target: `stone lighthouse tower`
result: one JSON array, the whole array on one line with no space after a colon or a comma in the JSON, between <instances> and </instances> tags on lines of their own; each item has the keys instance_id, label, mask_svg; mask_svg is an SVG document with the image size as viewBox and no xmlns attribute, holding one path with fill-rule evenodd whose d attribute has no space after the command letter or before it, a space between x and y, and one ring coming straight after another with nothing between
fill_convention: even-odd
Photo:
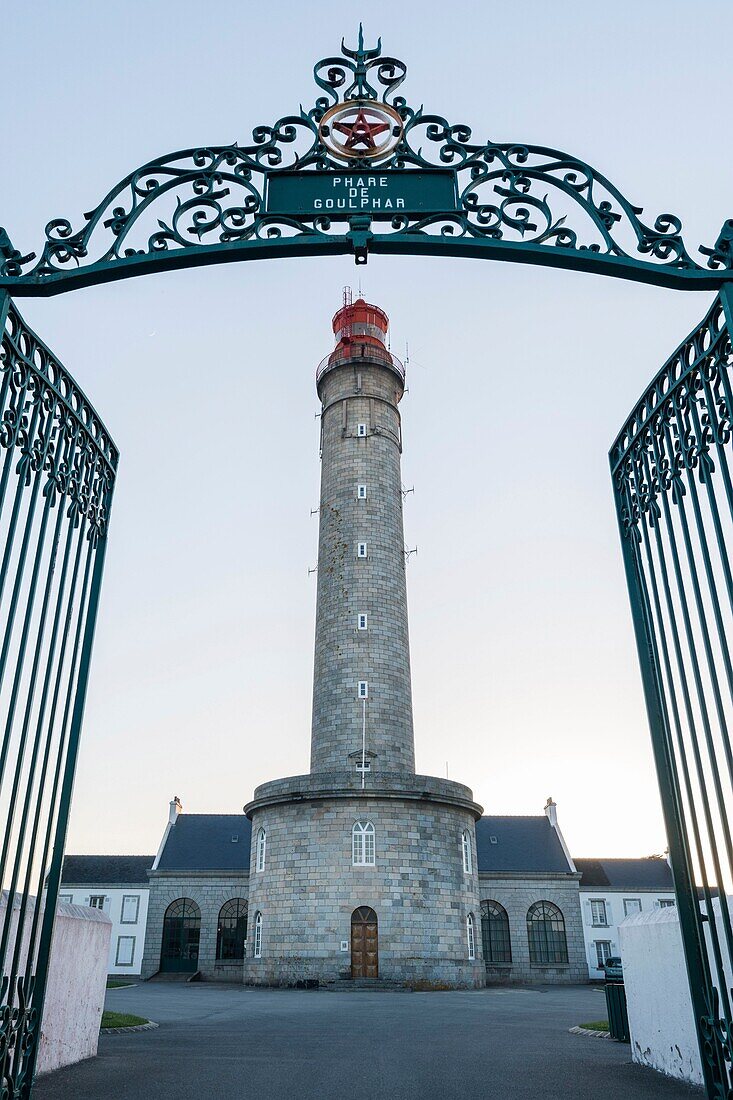
<instances>
[{"instance_id":1,"label":"stone lighthouse tower","mask_svg":"<svg viewBox=\"0 0 733 1100\"><path fill-rule=\"evenodd\" d=\"M363 773L414 773L414 754L400 464L401 452L401 423L398 405L404 393L404 367L385 347L388 319L384 311L360 300L339 310L332 321L337 347L318 367L316 383L322 406L322 461L311 765L312 772L361 768Z\"/></svg>"},{"instance_id":2,"label":"stone lighthouse tower","mask_svg":"<svg viewBox=\"0 0 733 1100\"><path fill-rule=\"evenodd\" d=\"M386 348L387 314L360 299L341 308L332 320L336 346L317 368L316 384L321 406L321 482L315 651L310 774L263 783L245 809L252 823L246 982L286 985L301 980L385 980L471 986L484 984L474 826L482 811L463 784L415 773L401 483L402 430L399 406L405 387L405 368Z\"/></svg>"}]
</instances>

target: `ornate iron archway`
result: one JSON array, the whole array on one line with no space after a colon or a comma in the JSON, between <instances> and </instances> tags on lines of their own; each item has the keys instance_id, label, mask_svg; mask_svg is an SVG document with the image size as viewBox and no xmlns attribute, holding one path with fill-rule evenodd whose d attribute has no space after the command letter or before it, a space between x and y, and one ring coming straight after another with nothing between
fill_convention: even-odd
<instances>
[{"instance_id":1,"label":"ornate iron archway","mask_svg":"<svg viewBox=\"0 0 733 1100\"><path fill-rule=\"evenodd\" d=\"M479 257L576 269L682 289L717 289L733 276L733 218L725 223L714 245L700 247L703 263L696 260L683 239L681 219L664 212L649 222L608 178L577 157L546 147L514 142L473 143L470 127L411 105L397 91L408 72L404 61L381 55L381 39L374 49L365 48L360 27L358 48L317 62L313 75L320 92L313 106L253 129L251 144L201 147L167 154L135 169L108 192L76 229L65 216L49 220L40 252L23 255L0 229L0 287L16 295L50 296L78 287L169 269L274 257L354 253L357 262L366 262L369 253Z\"/></svg>"},{"instance_id":2,"label":"ornate iron archway","mask_svg":"<svg viewBox=\"0 0 733 1100\"><path fill-rule=\"evenodd\" d=\"M404 62L365 46L360 28L358 46L317 62L313 73L319 92L313 106L254 129L251 144L202 147L161 156L129 173L75 226L64 216L48 221L40 251L23 254L0 228L0 452L0 630L0 693L5 735L0 756L0 799L8 820L1 858L9 888L0 938L3 972L0 1017L0 1078L9 1097L30 1095L118 453L94 411L56 359L26 327L10 297L55 295L80 287L171 269L273 257L350 254L364 264L370 253L475 257L581 270L678 289L719 291L714 307L645 393L610 453L630 595L709 1097L730 1095L733 1050L731 1000L725 976L733 961L733 930L727 908L715 902L733 883L733 845L728 824L733 778L729 729L733 719L733 664L726 636L733 610L733 577L728 548L733 540L731 345L728 333L733 313L733 219L726 221L713 245L689 249L678 216L664 212L649 220L606 176L574 156L546 147L517 143L473 142L470 128L410 105L397 91L407 74Z\"/></svg>"}]
</instances>

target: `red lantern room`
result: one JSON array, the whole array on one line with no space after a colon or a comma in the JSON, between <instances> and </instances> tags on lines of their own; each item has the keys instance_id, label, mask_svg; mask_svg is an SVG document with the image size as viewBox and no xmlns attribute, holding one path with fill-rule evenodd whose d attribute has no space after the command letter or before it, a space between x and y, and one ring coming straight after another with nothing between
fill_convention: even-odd
<instances>
[{"instance_id":1,"label":"red lantern room","mask_svg":"<svg viewBox=\"0 0 733 1100\"><path fill-rule=\"evenodd\" d=\"M333 317L332 324L337 343L334 351L319 364L316 379L317 383L327 371L349 362L361 360L382 364L396 372L404 383L405 374L404 367L400 360L389 352L386 346L389 318L382 309L359 298L351 303L349 290L344 293L344 304Z\"/></svg>"}]
</instances>

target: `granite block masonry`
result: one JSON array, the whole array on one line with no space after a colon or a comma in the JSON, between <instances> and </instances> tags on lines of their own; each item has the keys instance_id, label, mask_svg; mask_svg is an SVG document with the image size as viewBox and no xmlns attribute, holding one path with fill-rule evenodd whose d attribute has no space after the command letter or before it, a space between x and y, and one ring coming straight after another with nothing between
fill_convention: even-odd
<instances>
[{"instance_id":1,"label":"granite block masonry","mask_svg":"<svg viewBox=\"0 0 733 1100\"><path fill-rule=\"evenodd\" d=\"M321 404L321 488L310 773L272 780L257 787L243 814L184 814L178 797L170 802L168 825L150 873L150 902L142 977L162 972L263 985L390 980L430 988L480 987L488 981L582 982L588 975L579 897L580 878L558 826L556 804L549 798L543 815L524 817L484 816L467 785L415 772L401 472L402 436L400 406L405 390L405 369L386 347L387 318L382 310L361 300L345 304L332 320L337 344L316 370L316 385Z\"/></svg>"},{"instance_id":2,"label":"granite block masonry","mask_svg":"<svg viewBox=\"0 0 733 1100\"><path fill-rule=\"evenodd\" d=\"M388 318L382 310L361 300L346 304L333 318L336 348L318 367L316 383L321 406L321 478L317 599L310 774L261 784L244 810L252 822L247 949L243 980L255 984L291 984L298 981L375 978L471 987L484 985L475 826L482 811L463 784L415 774L401 474L402 431L399 405L405 390L405 369L386 347Z\"/></svg>"}]
</instances>

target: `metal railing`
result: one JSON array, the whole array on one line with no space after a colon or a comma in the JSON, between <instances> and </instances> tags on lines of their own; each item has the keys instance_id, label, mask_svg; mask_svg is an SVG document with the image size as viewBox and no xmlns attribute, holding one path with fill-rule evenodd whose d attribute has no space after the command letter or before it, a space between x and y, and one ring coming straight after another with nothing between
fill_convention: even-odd
<instances>
[{"instance_id":1,"label":"metal railing","mask_svg":"<svg viewBox=\"0 0 733 1100\"><path fill-rule=\"evenodd\" d=\"M316 371L316 384L318 384L324 375L334 368L356 361L386 367L393 370L401 380L405 381L405 367L401 360L386 350L379 350L370 345L354 343L350 352L337 355L332 353L321 360Z\"/></svg>"}]
</instances>

